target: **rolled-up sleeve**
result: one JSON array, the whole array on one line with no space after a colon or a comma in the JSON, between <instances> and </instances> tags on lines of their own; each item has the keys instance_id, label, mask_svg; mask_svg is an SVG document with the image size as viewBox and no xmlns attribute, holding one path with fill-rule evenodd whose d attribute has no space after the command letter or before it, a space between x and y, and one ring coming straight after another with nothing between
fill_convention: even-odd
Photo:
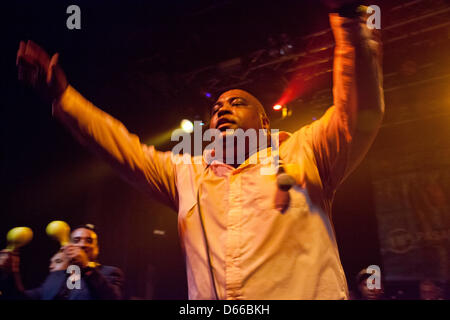
<instances>
[{"instance_id":1,"label":"rolled-up sleeve","mask_svg":"<svg viewBox=\"0 0 450 320\"><path fill-rule=\"evenodd\" d=\"M177 210L178 200L175 178L174 166L171 152L159 152L154 147L142 144L137 136L130 133L122 123L96 107L73 88L69 86L60 99L53 104L53 115L64 124L81 144L86 146L95 153L112 165L124 179L139 189Z\"/></svg>"},{"instance_id":2,"label":"rolled-up sleeve","mask_svg":"<svg viewBox=\"0 0 450 320\"><path fill-rule=\"evenodd\" d=\"M307 127L313 152L320 176L323 188L327 191L333 192L342 180L359 164L371 145L380 127L384 111L384 102L382 84L381 57L381 44L375 39L373 31L368 29L365 23L359 19L350 19L332 13L330 21L336 44L334 56L333 81L333 91L334 105L318 120Z\"/></svg>"}]
</instances>

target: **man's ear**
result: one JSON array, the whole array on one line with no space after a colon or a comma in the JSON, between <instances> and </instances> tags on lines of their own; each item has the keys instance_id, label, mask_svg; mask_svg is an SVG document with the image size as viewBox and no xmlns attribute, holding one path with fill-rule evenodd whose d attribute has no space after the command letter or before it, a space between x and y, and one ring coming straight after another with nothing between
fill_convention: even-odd
<instances>
[{"instance_id":1,"label":"man's ear","mask_svg":"<svg viewBox=\"0 0 450 320\"><path fill-rule=\"evenodd\" d=\"M269 119L265 116L262 116L261 119L262 124L262 128L268 130L270 129L270 123Z\"/></svg>"}]
</instances>

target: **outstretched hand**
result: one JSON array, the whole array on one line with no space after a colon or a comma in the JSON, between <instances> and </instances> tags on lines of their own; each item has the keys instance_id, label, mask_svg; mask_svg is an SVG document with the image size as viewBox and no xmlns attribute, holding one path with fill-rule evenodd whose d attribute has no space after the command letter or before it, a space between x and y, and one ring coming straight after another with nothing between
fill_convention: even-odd
<instances>
[{"instance_id":1,"label":"outstretched hand","mask_svg":"<svg viewBox=\"0 0 450 320\"><path fill-rule=\"evenodd\" d=\"M51 102L55 99L59 98L68 86L66 75L58 63L59 54L57 53L50 58L46 51L34 42L30 40L26 42L21 41L19 47L16 60L16 64L18 68L18 79L34 88L45 100Z\"/></svg>"}]
</instances>

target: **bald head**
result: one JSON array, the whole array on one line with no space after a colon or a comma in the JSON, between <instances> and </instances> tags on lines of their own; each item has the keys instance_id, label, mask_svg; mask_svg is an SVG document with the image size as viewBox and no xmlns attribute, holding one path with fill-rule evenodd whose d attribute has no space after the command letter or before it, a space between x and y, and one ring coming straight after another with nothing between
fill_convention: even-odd
<instances>
[{"instance_id":1,"label":"bald head","mask_svg":"<svg viewBox=\"0 0 450 320\"><path fill-rule=\"evenodd\" d=\"M260 101L254 96L250 93L244 90L240 89L233 89L223 93L219 98L218 101L222 97L227 95L238 96L245 98L249 103L257 107L259 113L263 116L267 118L267 116L264 108Z\"/></svg>"},{"instance_id":2,"label":"bald head","mask_svg":"<svg viewBox=\"0 0 450 320\"><path fill-rule=\"evenodd\" d=\"M219 98L225 95L229 95L238 96L242 97L246 99L257 108L259 113L263 116L267 118L266 110L264 108L261 102L253 95L249 92L241 89L233 89L225 92L221 94Z\"/></svg>"},{"instance_id":3,"label":"bald head","mask_svg":"<svg viewBox=\"0 0 450 320\"><path fill-rule=\"evenodd\" d=\"M244 130L251 129L269 129L269 121L265 111L260 101L247 91L239 89L234 89L224 92L218 99L212 108L210 128L214 128L223 131L227 129L236 129L240 128Z\"/></svg>"}]
</instances>

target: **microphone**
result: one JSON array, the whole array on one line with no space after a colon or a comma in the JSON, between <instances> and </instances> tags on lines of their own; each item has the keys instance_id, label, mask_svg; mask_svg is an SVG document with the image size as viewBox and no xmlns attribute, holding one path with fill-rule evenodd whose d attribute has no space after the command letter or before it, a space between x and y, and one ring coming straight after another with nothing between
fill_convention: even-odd
<instances>
[{"instance_id":1,"label":"microphone","mask_svg":"<svg viewBox=\"0 0 450 320\"><path fill-rule=\"evenodd\" d=\"M295 185L296 181L295 180L291 175L284 173L280 173L278 174L277 175L277 182L278 188L282 190L283 191L289 191L291 187Z\"/></svg>"},{"instance_id":2,"label":"microphone","mask_svg":"<svg viewBox=\"0 0 450 320\"><path fill-rule=\"evenodd\" d=\"M285 168L284 162L280 159L279 161L279 165L277 175L277 184L279 188L283 191L289 191L291 187L295 185L296 181L293 176L290 175L286 173Z\"/></svg>"},{"instance_id":3,"label":"microphone","mask_svg":"<svg viewBox=\"0 0 450 320\"><path fill-rule=\"evenodd\" d=\"M280 158L279 163L279 168L277 174L277 185L278 187L275 196L275 208L279 210L282 214L286 211L289 205L290 201L290 196L288 191L297 183L293 176L290 175L285 172L284 164Z\"/></svg>"}]
</instances>

